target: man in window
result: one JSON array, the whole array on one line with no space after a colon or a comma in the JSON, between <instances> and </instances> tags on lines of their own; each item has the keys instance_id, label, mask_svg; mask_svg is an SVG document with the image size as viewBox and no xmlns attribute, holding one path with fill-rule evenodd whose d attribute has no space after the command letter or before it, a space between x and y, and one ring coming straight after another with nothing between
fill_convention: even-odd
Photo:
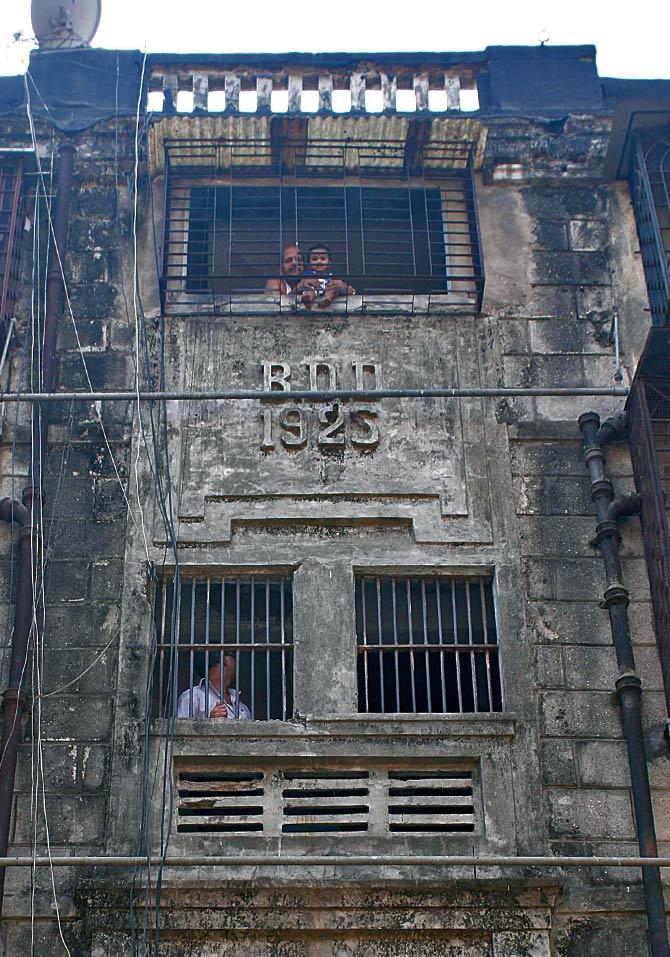
<instances>
[{"instance_id":1,"label":"man in window","mask_svg":"<svg viewBox=\"0 0 670 957\"><path fill-rule=\"evenodd\" d=\"M206 718L251 720L250 710L242 701L237 690L231 687L235 680L236 672L235 656L228 654L223 654L223 672L222 668L222 655L218 652L210 652L208 679L204 678L196 685L184 691L178 699L177 718Z\"/></svg>"},{"instance_id":2,"label":"man in window","mask_svg":"<svg viewBox=\"0 0 670 957\"><path fill-rule=\"evenodd\" d=\"M280 277L270 277L266 282L265 293L287 295L294 291L298 285L304 266L303 256L297 244L288 244L284 248L280 265Z\"/></svg>"}]
</instances>

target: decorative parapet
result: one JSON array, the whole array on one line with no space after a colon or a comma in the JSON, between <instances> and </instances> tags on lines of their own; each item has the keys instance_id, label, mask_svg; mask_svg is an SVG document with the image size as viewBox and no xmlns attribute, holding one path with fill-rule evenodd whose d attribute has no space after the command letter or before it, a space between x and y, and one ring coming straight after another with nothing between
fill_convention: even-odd
<instances>
[{"instance_id":1,"label":"decorative parapet","mask_svg":"<svg viewBox=\"0 0 670 957\"><path fill-rule=\"evenodd\" d=\"M473 63L435 66L438 55L433 54L430 64L421 59L411 63L357 61L341 64L339 55L310 57L311 63L293 65L290 57L268 57L264 67L255 56L253 64L223 62L224 58L208 58L204 61L152 58L149 86L149 110L160 113L212 113L269 115L275 113L294 115L339 113L368 114L470 112L478 108L477 75L484 65Z\"/></svg>"}]
</instances>

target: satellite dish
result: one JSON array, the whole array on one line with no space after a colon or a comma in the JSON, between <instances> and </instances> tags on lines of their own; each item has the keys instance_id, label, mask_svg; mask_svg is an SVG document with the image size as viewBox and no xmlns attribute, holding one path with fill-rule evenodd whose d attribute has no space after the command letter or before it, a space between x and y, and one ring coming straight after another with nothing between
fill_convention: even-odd
<instances>
[{"instance_id":1,"label":"satellite dish","mask_svg":"<svg viewBox=\"0 0 670 957\"><path fill-rule=\"evenodd\" d=\"M32 26L41 49L74 48L89 45L98 28L101 14L101 0L32 0L31 9Z\"/></svg>"}]
</instances>

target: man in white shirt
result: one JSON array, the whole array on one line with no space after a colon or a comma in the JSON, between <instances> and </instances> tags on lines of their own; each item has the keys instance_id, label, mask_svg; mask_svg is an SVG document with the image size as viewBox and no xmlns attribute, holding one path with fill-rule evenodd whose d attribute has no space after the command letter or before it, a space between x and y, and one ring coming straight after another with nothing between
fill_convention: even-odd
<instances>
[{"instance_id":1,"label":"man in white shirt","mask_svg":"<svg viewBox=\"0 0 670 957\"><path fill-rule=\"evenodd\" d=\"M207 681L204 677L198 684L184 691L179 697L177 707L177 718L193 717L201 719L209 717L218 719L251 720L250 710L242 701L238 691L230 686L235 682L236 668L235 656L228 654L223 655L223 676L221 672L221 653L212 651L209 655L210 666Z\"/></svg>"}]
</instances>

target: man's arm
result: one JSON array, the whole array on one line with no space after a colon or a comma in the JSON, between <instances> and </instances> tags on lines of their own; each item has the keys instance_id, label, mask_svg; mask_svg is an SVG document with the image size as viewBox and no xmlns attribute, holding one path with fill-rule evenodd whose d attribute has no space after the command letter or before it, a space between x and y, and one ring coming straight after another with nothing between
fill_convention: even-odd
<instances>
[{"instance_id":1,"label":"man's arm","mask_svg":"<svg viewBox=\"0 0 670 957\"><path fill-rule=\"evenodd\" d=\"M277 277L271 277L266 281L265 288L265 293L270 294L283 294L284 283L282 279Z\"/></svg>"}]
</instances>

